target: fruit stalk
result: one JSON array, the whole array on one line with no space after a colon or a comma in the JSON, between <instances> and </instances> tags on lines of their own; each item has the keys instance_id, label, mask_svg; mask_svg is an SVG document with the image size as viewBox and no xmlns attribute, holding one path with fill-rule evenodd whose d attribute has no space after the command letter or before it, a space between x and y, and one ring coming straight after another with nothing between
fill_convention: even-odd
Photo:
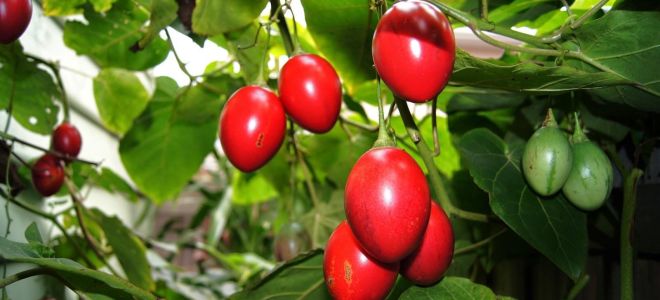
<instances>
[{"instance_id":1,"label":"fruit stalk","mask_svg":"<svg viewBox=\"0 0 660 300\"><path fill-rule=\"evenodd\" d=\"M632 300L634 296L633 283L633 267L635 254L631 242L631 236L633 224L633 220L636 204L637 181L644 172L638 168L634 168L625 176L624 185L624 190L622 218L620 234L620 242L621 290L621 300Z\"/></svg>"},{"instance_id":2,"label":"fruit stalk","mask_svg":"<svg viewBox=\"0 0 660 300\"><path fill-rule=\"evenodd\" d=\"M33 276L48 274L51 272L48 269L44 268L32 268L34 269L29 269L9 276L0 280L0 289L4 289L7 286L18 281L29 278Z\"/></svg>"},{"instance_id":3,"label":"fruit stalk","mask_svg":"<svg viewBox=\"0 0 660 300\"><path fill-rule=\"evenodd\" d=\"M454 207L449 197L448 193L435 165L433 159L433 154L424 141L414 121L405 101L399 97L395 97L396 104L409 135L413 141L428 170L431 184L436 196L442 207L450 216L455 215L464 219L481 222L488 222L492 218L487 215L465 211Z\"/></svg>"},{"instance_id":4,"label":"fruit stalk","mask_svg":"<svg viewBox=\"0 0 660 300\"><path fill-rule=\"evenodd\" d=\"M295 49L293 41L287 25L285 17L283 12L281 8L280 9L281 5L279 0L270 0L270 5L271 9L270 13L271 15L271 19L277 18L277 25L283 40L284 47L287 54L290 58L293 54Z\"/></svg>"}]
</instances>

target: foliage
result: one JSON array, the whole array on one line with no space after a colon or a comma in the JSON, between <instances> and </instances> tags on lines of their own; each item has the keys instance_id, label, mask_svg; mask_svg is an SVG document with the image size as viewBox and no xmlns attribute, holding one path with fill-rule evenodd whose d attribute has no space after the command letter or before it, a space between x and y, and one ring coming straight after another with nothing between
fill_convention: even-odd
<instances>
[{"instance_id":1,"label":"foliage","mask_svg":"<svg viewBox=\"0 0 660 300\"><path fill-rule=\"evenodd\" d=\"M42 235L35 224L25 231L26 244L0 237L0 264L27 263L35 268L26 274L6 274L0 288L15 276L50 275L83 297L94 299L176 299L195 298L268 299L272 298L329 299L322 273L323 246L334 228L345 218L343 206L345 180L354 163L375 142L377 119L370 119L381 95L387 107L398 108L385 122L399 147L410 153L427 175L433 196L451 217L456 238L454 262L446 278L431 287L417 287L400 278L390 299L449 298L500 299L485 279L497 264L515 256L546 260L578 286L586 273L590 250L612 251L602 245L619 243L616 233L605 234L608 243L596 243L592 232L600 227L629 229L632 222L628 209L637 178L631 168L645 168L660 129L660 78L654 64L660 61L659 14L631 1L570 0L570 16L558 1L518 0L490 0L487 17L476 5L477 1L429 1L447 14L455 29L467 26L481 39L505 51L499 58L480 58L458 48L450 83L437 99L436 119L431 103L412 106L412 115L398 103L384 84L378 84L371 56L371 41L379 16L379 1L346 0L326 1L301 0L306 26L294 23L288 1L240 1L182 0L42 0L42 9L48 17L76 16L63 22L63 43L73 51L92 60L101 69L92 81L96 107L104 128L119 139L118 155L130 178L123 178L114 170L78 159L67 167L67 186L55 196L69 207L55 214L43 211L13 192L12 186L22 179L23 194L35 196L28 179L29 167L13 150L13 143L27 142L2 132L2 198L58 227L52 239ZM254 173L242 173L232 167L217 146L219 112L233 91L248 84L264 83L276 91L279 57L299 49L325 57L336 68L342 81L344 107L337 125L328 133L315 135L293 126L278 154L265 166ZM540 124L547 108L554 108L562 131L572 133L572 112L578 112L592 141L606 149L624 181L615 188L604 209L587 213L572 205L561 193L545 198L531 191L519 168L524 143ZM46 137L69 113L68 101L59 72L59 64L26 54L20 42L0 46L0 108L23 128ZM171 205L182 193L196 195L202 202L190 221L167 219L162 231L143 237L118 218L85 206L83 189L96 187L130 200L134 206ZM230 59L210 63L203 74L193 74L175 57L190 84L180 86L170 77L151 78L148 71L176 52L177 46L169 37L177 29L199 44L211 43L228 51ZM286 262L275 263L272 240L283 224L297 221L306 228L315 249ZM197 271L186 275L174 258L194 253ZM214 161L216 169L199 171L204 161ZM633 167L620 167L618 151ZM509 37L509 42L492 39L491 32ZM227 284L239 291L232 295L218 286ZM621 207L622 221L609 216ZM533 35L511 29L523 27L533 30ZM192 28L185 28L185 18L192 18ZM433 156L434 140L439 145L439 154ZM211 272L222 268L222 276Z\"/></svg>"}]
</instances>

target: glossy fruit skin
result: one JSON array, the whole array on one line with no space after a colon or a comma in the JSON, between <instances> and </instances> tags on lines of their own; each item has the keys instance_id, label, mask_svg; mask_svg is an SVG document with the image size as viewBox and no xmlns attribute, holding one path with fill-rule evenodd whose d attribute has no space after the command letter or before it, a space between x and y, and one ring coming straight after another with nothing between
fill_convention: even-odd
<instances>
[{"instance_id":1,"label":"glossy fruit skin","mask_svg":"<svg viewBox=\"0 0 660 300\"><path fill-rule=\"evenodd\" d=\"M345 191L345 212L351 228L363 249L373 257L380 261L387 263L398 262L407 256L417 248L421 240L430 215L430 203L429 188L424 174L413 158L403 150L393 147L380 147L373 148L362 155L354 165L348 176Z\"/></svg>"},{"instance_id":2,"label":"glossy fruit skin","mask_svg":"<svg viewBox=\"0 0 660 300\"><path fill-rule=\"evenodd\" d=\"M57 157L51 154L46 153L42 157L41 156L33 166L31 171L32 175L32 181L37 191L44 196L50 196L58 192L64 181L64 169L61 163Z\"/></svg>"},{"instance_id":3,"label":"glossy fruit skin","mask_svg":"<svg viewBox=\"0 0 660 300\"><path fill-rule=\"evenodd\" d=\"M560 129L555 127L542 127L536 131L528 141L524 149L522 162L523 172L527 181L534 191L543 196L549 196L559 191L566 181L571 170L573 161L573 153L568 139Z\"/></svg>"},{"instance_id":4,"label":"glossy fruit skin","mask_svg":"<svg viewBox=\"0 0 660 300\"><path fill-rule=\"evenodd\" d=\"M29 25L32 13L32 5L31 0L0 0L0 43L4 44L8 44L18 39L23 33Z\"/></svg>"},{"instance_id":5,"label":"glossy fruit skin","mask_svg":"<svg viewBox=\"0 0 660 300\"><path fill-rule=\"evenodd\" d=\"M375 30L372 45L372 54L376 70L383 80L395 94L408 101L419 103L426 102L436 97L446 85L452 72L455 56L455 41L451 26L444 14L433 5L423 1L402 1L396 3L382 16Z\"/></svg>"},{"instance_id":6,"label":"glossy fruit skin","mask_svg":"<svg viewBox=\"0 0 660 300\"><path fill-rule=\"evenodd\" d=\"M76 158L81 150L82 142L82 138L77 128L68 122L64 122L57 127L53 133L51 143L54 150L66 156L70 161L70 158Z\"/></svg>"},{"instance_id":7,"label":"glossy fruit skin","mask_svg":"<svg viewBox=\"0 0 660 300\"><path fill-rule=\"evenodd\" d=\"M438 282L449 267L452 260L454 247L454 236L452 226L449 219L443 209L435 202L431 200L431 212L428 224L419 247L409 256L401 262L401 266L400 273L409 280L418 285L427 286Z\"/></svg>"},{"instance_id":8,"label":"glossy fruit skin","mask_svg":"<svg viewBox=\"0 0 660 300\"><path fill-rule=\"evenodd\" d=\"M579 208L585 210L594 210L602 206L606 199L608 199L613 185L613 170L612 165L608 157L597 145L590 141L584 141L573 145L573 166L563 187L562 191L569 201Z\"/></svg>"},{"instance_id":9,"label":"glossy fruit skin","mask_svg":"<svg viewBox=\"0 0 660 300\"><path fill-rule=\"evenodd\" d=\"M278 97L272 92L260 86L246 86L236 91L229 99L225 105L220 117L220 127L219 136L222 147L228 159L235 167L244 172L251 172L263 166L276 154L284 139L286 128L286 116Z\"/></svg>"},{"instance_id":10,"label":"glossy fruit skin","mask_svg":"<svg viewBox=\"0 0 660 300\"><path fill-rule=\"evenodd\" d=\"M332 129L338 117L341 106L342 98L341 82L337 73L331 64L320 56L312 54L299 54L287 61L281 70L278 83L279 95L286 113L299 125L306 130L316 133L324 133Z\"/></svg>"},{"instance_id":11,"label":"glossy fruit skin","mask_svg":"<svg viewBox=\"0 0 660 300\"><path fill-rule=\"evenodd\" d=\"M296 257L299 254L310 249L312 245L311 238L305 229L300 223L294 222L282 225L279 232L276 236L274 242L274 253L277 261L286 261Z\"/></svg>"},{"instance_id":12,"label":"glossy fruit skin","mask_svg":"<svg viewBox=\"0 0 660 300\"><path fill-rule=\"evenodd\" d=\"M358 300L377 299L385 299L395 282L399 268L399 263L388 264L382 263L365 254L358 244L347 222L343 220L329 238L324 255L323 269L326 286L334 299L354 299Z\"/></svg>"}]
</instances>

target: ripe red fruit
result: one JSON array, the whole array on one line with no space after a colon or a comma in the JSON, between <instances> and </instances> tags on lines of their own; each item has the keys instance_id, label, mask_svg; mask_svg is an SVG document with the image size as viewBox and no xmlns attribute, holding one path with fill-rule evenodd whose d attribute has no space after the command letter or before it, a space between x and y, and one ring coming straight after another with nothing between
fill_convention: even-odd
<instances>
[{"instance_id":1,"label":"ripe red fruit","mask_svg":"<svg viewBox=\"0 0 660 300\"><path fill-rule=\"evenodd\" d=\"M4 44L8 44L19 38L26 29L30 22L32 11L32 7L31 0L0 0L0 43Z\"/></svg>"},{"instance_id":2,"label":"ripe red fruit","mask_svg":"<svg viewBox=\"0 0 660 300\"><path fill-rule=\"evenodd\" d=\"M57 152L64 155L68 158L73 158L77 157L81 149L82 139L80 134L76 127L66 121L56 128L52 135L52 141L51 141L53 149Z\"/></svg>"},{"instance_id":3,"label":"ripe red fruit","mask_svg":"<svg viewBox=\"0 0 660 300\"><path fill-rule=\"evenodd\" d=\"M453 256L454 244L454 237L452 227L449 219L442 208L435 202L431 200L431 213L425 233L419 247L411 255L401 262L401 274L415 284L427 286L438 282L450 265Z\"/></svg>"},{"instance_id":4,"label":"ripe red fruit","mask_svg":"<svg viewBox=\"0 0 660 300\"><path fill-rule=\"evenodd\" d=\"M64 181L64 170L62 164L56 156L47 153L37 160L37 161L32 168L32 181L37 191L44 196L50 196L58 192Z\"/></svg>"},{"instance_id":5,"label":"ripe red fruit","mask_svg":"<svg viewBox=\"0 0 660 300\"><path fill-rule=\"evenodd\" d=\"M383 15L378 24L375 31L372 44L372 55L377 72L394 93L406 100L419 103L428 101L436 97L446 85L452 72L455 55L455 42L451 26L444 14L437 8L426 1L398 1Z\"/></svg>"},{"instance_id":6,"label":"ripe red fruit","mask_svg":"<svg viewBox=\"0 0 660 300\"><path fill-rule=\"evenodd\" d=\"M279 94L286 113L298 124L303 128L315 133L323 133L332 129L338 117L341 105L342 93L340 80L335 70L330 63L321 57L313 54L302 54L295 56L286 62L281 71L278 83Z\"/></svg>"},{"instance_id":7,"label":"ripe red fruit","mask_svg":"<svg viewBox=\"0 0 660 300\"><path fill-rule=\"evenodd\" d=\"M377 261L365 254L359 246L347 223L343 221L335 230L330 237L325 250L323 267L326 286L334 299L385 299L395 282L400 263L386 264Z\"/></svg>"},{"instance_id":8,"label":"ripe red fruit","mask_svg":"<svg viewBox=\"0 0 660 300\"><path fill-rule=\"evenodd\" d=\"M430 213L430 201L429 188L424 174L413 158L403 150L393 147L381 147L371 149L360 157L353 167L348 176L345 191L345 209L348 221L355 235L363 249L377 260L388 263L400 261L417 248L427 225Z\"/></svg>"},{"instance_id":9,"label":"ripe red fruit","mask_svg":"<svg viewBox=\"0 0 660 300\"><path fill-rule=\"evenodd\" d=\"M246 86L236 91L229 99L223 109L220 119L220 131L219 136L222 147L228 159L235 167L244 172L251 172L266 164L277 152L283 141L286 129L286 116L278 97L272 92L259 86Z\"/></svg>"}]
</instances>

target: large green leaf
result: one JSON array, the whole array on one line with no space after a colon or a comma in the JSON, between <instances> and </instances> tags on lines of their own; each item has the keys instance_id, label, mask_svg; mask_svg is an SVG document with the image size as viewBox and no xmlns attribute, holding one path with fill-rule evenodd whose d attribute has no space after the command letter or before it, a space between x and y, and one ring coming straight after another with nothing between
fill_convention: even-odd
<instances>
[{"instance_id":1,"label":"large green leaf","mask_svg":"<svg viewBox=\"0 0 660 300\"><path fill-rule=\"evenodd\" d=\"M425 287L413 286L404 291L399 299L404 300L431 299L468 299L491 300L500 299L486 286L474 283L467 278L455 277L445 277L436 285L429 287Z\"/></svg>"},{"instance_id":2,"label":"large green leaf","mask_svg":"<svg viewBox=\"0 0 660 300\"><path fill-rule=\"evenodd\" d=\"M9 45L0 45L0 109L9 110L12 116L24 127L31 131L41 134L50 134L57 121L59 108L52 101L61 97L59 90L48 73L38 67L37 63L25 56L19 43L13 43Z\"/></svg>"},{"instance_id":3,"label":"large green leaf","mask_svg":"<svg viewBox=\"0 0 660 300\"><path fill-rule=\"evenodd\" d=\"M151 3L150 12L151 12L149 24L143 36L138 43L139 48L143 49L157 37L161 30L165 28L177 18L177 12L179 7L175 0L153 0Z\"/></svg>"},{"instance_id":4,"label":"large green leaf","mask_svg":"<svg viewBox=\"0 0 660 300\"><path fill-rule=\"evenodd\" d=\"M660 39L655 28L660 28L660 12L612 11L600 19L587 23L575 31L575 41L579 50L584 56L605 68L609 69L610 73L640 84L642 88L630 86L620 86L594 91L605 99L619 103L623 103L644 111L660 112L660 82L657 69L648 63L660 61ZM569 62L581 69L590 71L595 69L594 66L581 62L570 60Z\"/></svg>"},{"instance_id":5,"label":"large green leaf","mask_svg":"<svg viewBox=\"0 0 660 300\"><path fill-rule=\"evenodd\" d=\"M124 225L117 217L109 217L99 211L96 211L96 217L100 220L100 224L110 245L111 246L125 273L131 283L145 290L151 291L155 289L155 284L151 276L151 268L146 257L146 250L144 244L128 229Z\"/></svg>"},{"instance_id":6,"label":"large green leaf","mask_svg":"<svg viewBox=\"0 0 660 300\"><path fill-rule=\"evenodd\" d=\"M0 259L12 262L31 264L50 270L61 280L68 286L75 290L94 295L103 295L112 299L156 299L152 294L134 285L130 282L124 279L105 273L87 268L71 260L62 258L43 258L38 256L31 248L28 244L19 243L0 237Z\"/></svg>"},{"instance_id":7,"label":"large green leaf","mask_svg":"<svg viewBox=\"0 0 660 300\"><path fill-rule=\"evenodd\" d=\"M574 207L560 194L545 198L539 196L529 189L520 170L520 163L522 152L522 145L509 145L487 129L475 129L463 135L459 147L468 164L470 172L476 184L490 195L490 205L494 213L498 216L514 231L556 265L571 278L576 280L584 270L587 256L587 241L586 214Z\"/></svg>"},{"instance_id":8,"label":"large green leaf","mask_svg":"<svg viewBox=\"0 0 660 300\"><path fill-rule=\"evenodd\" d=\"M359 83L375 78L371 53L371 43L374 29L377 23L377 14L370 7L370 1L352 0L319 1L314 0L302 0L307 26L320 52L329 59L338 72L350 95Z\"/></svg>"},{"instance_id":9,"label":"large green leaf","mask_svg":"<svg viewBox=\"0 0 660 300\"><path fill-rule=\"evenodd\" d=\"M140 82L137 76L131 72L120 69L108 68L110 69L103 69L94 79L93 86L96 103L101 118L106 128L115 133L122 135L128 131L132 125L134 119L140 115L148 103L149 95L147 91Z\"/></svg>"},{"instance_id":10,"label":"large green leaf","mask_svg":"<svg viewBox=\"0 0 660 300\"><path fill-rule=\"evenodd\" d=\"M156 90L148 106L121 141L119 150L122 161L127 171L139 189L158 203L175 197L197 171L207 154L212 150L217 131L217 122L221 105L221 97L205 91L200 85L179 92L175 81L169 78L163 77L157 79ZM191 121L190 112L195 112L196 119Z\"/></svg>"},{"instance_id":11,"label":"large green leaf","mask_svg":"<svg viewBox=\"0 0 660 300\"><path fill-rule=\"evenodd\" d=\"M603 87L632 84L633 82L613 73L581 70L567 65L557 66L543 66L531 61L527 61L514 64L505 64L499 61L478 59L461 50L457 50L454 71L450 80L457 84L477 87L498 89L519 92L542 94L562 93L573 90L584 89L591 89Z\"/></svg>"},{"instance_id":12,"label":"large green leaf","mask_svg":"<svg viewBox=\"0 0 660 300\"><path fill-rule=\"evenodd\" d=\"M79 21L67 21L64 27L64 41L66 45L74 50L80 55L88 55L102 67L118 67L131 70L144 70L160 63L167 57L169 50L167 43L159 37L155 38L145 49L135 52L130 48L142 38L142 27L149 19L149 15L146 10L133 1L129 0L118 0L107 13L99 13L87 7L84 14L87 23Z\"/></svg>"},{"instance_id":13,"label":"large green leaf","mask_svg":"<svg viewBox=\"0 0 660 300\"><path fill-rule=\"evenodd\" d=\"M283 299L312 299L316 300L331 299L324 282L323 271L323 252L320 250L315 250L305 254L301 255L294 259L289 261L275 269L256 284L246 288L242 291L231 296L230 299L238 300L242 299L259 300L282 298Z\"/></svg>"},{"instance_id":14,"label":"large green leaf","mask_svg":"<svg viewBox=\"0 0 660 300\"><path fill-rule=\"evenodd\" d=\"M269 0L254 0L250 1L240 0L197 0L195 8L193 12L192 26L195 33L202 35L211 36L228 32L241 28L249 24L258 17L265 7Z\"/></svg>"}]
</instances>

